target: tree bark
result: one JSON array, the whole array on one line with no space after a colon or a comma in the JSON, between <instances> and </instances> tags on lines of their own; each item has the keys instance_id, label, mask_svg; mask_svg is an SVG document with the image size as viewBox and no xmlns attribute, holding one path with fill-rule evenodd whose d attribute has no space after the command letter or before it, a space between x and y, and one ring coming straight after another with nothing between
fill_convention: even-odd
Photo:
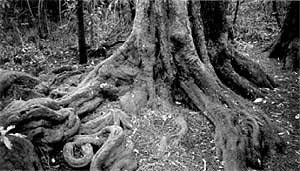
<instances>
[{"instance_id":1,"label":"tree bark","mask_svg":"<svg viewBox=\"0 0 300 171\"><path fill-rule=\"evenodd\" d=\"M224 76L232 81L238 90L245 87L243 90L254 97L260 92L254 85L264 87L274 87L274 82L260 69L258 65L235 53L231 52L230 47L226 42L227 23L223 16L224 4L217 2L209 2L201 4L201 10L199 2L175 1L161 2L160 1L137 1L136 7L137 11L132 33L128 39L116 53L96 67L81 84L83 86L96 79L106 77L107 81L120 78L119 73L126 71L123 79L133 84L132 89L121 97L121 107L129 113L137 110L127 110L132 108L132 104L136 104L137 109L145 105L144 101L153 106L157 97L172 100L171 93L171 86L177 84L187 95L193 104L216 125L216 144L220 152L220 156L226 161L226 170L244 170L248 167L260 168L268 147L272 148L279 142L279 138L275 134L275 128L262 111L253 109L251 104L237 95L220 81L215 71L221 73L221 69L230 70ZM211 12L220 21L218 22L210 16ZM204 33L201 18L209 18L204 22ZM196 15L200 8L202 17ZM207 39L209 46L205 45L205 38ZM248 74L248 80L245 75L239 74ZM225 59L225 63L219 62ZM253 81L253 85L247 85ZM267 140L268 136L272 141ZM238 92L242 95L243 91Z\"/></svg>"},{"instance_id":2,"label":"tree bark","mask_svg":"<svg viewBox=\"0 0 300 171\"><path fill-rule=\"evenodd\" d=\"M83 6L83 0L78 0L77 9L78 27L78 38L79 56L79 62L80 64L84 64L87 63L87 55L85 39L84 21Z\"/></svg>"},{"instance_id":3,"label":"tree bark","mask_svg":"<svg viewBox=\"0 0 300 171\"><path fill-rule=\"evenodd\" d=\"M263 72L257 64L240 55L228 44L227 35L228 27L224 12L224 2L207 2L180 0L161 1L157 0L136 0L136 12L132 32L126 41L114 54L97 65L93 70L88 73L77 87L63 97L53 100L49 99L37 100L33 99L26 102L19 101L7 106L0 115L0 121L4 122L6 126L13 124L20 128L25 127L23 133L37 135L42 132L42 140L49 146L55 143L68 141L64 149L64 155L69 164L74 167L81 167L91 163L90 170L120 170L124 168L128 170L134 170L137 166L131 156L131 148L124 150L124 142L132 127L128 115L138 113L141 107L158 107L161 100L174 105L174 94L178 92L185 96L187 105L192 104L215 125L215 142L219 157L225 161L225 171L246 171L248 167L255 168L261 168L269 151L280 146L282 142L276 133L276 128L262 111L236 93L252 99L262 94L257 87L273 87L274 85L271 78ZM178 134L172 135L180 139L187 129L183 117L176 122L181 128ZM87 152L82 155L82 160L77 158L72 149L76 145ZM103 109L103 115L99 112L84 123L86 115L98 108ZM90 153L92 146L87 144L97 145L99 149L95 155ZM161 152L165 149L164 143L168 143L168 136L161 140ZM106 102L117 109L104 110ZM104 133L109 133L109 137L103 137ZM49 113L45 117L44 113Z\"/></svg>"},{"instance_id":4,"label":"tree bark","mask_svg":"<svg viewBox=\"0 0 300 171\"><path fill-rule=\"evenodd\" d=\"M276 58L282 60L284 64L284 68L289 69L295 70L295 71L299 69L299 61L300 63L299 56L299 47L300 43L299 36L299 8L300 2L298 1L291 1L289 5L287 14L282 27L278 38L273 45L271 49L269 57L272 58Z\"/></svg>"},{"instance_id":5,"label":"tree bark","mask_svg":"<svg viewBox=\"0 0 300 171\"><path fill-rule=\"evenodd\" d=\"M262 70L258 64L246 58L237 52L228 42L228 35L229 25L226 19L225 12L225 3L221 1L201 1L201 14L203 19L205 39L207 40L208 53L211 63L214 68L216 73L222 82L238 94L244 97L252 100L258 97L262 97L264 93L260 91L257 87L264 87L273 88L277 86L272 79Z\"/></svg>"}]
</instances>

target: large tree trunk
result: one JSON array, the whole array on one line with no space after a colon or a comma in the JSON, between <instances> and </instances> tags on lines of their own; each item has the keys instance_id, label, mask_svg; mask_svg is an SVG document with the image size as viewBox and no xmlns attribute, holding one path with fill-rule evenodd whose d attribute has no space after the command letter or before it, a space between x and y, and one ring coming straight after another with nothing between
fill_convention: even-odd
<instances>
[{"instance_id":1,"label":"large tree trunk","mask_svg":"<svg viewBox=\"0 0 300 171\"><path fill-rule=\"evenodd\" d=\"M299 69L300 56L299 51L300 42L299 37L299 14L300 2L298 1L292 1L289 6L288 11L281 30L280 34L278 38L275 42L271 50L269 57L272 58L276 58L282 60L284 64L284 68L287 69L291 69L295 70L295 71Z\"/></svg>"},{"instance_id":2,"label":"large tree trunk","mask_svg":"<svg viewBox=\"0 0 300 171\"><path fill-rule=\"evenodd\" d=\"M128 114L138 113L141 107L157 107L160 100L173 104L174 92L186 97L185 102L195 107L215 125L215 141L219 157L225 161L225 171L246 171L248 167L261 168L269 150L278 147L281 142L276 133L276 128L262 111L236 93L252 99L263 94L257 87L273 87L274 83L257 65L239 54L228 44L227 35L227 24L224 14L224 2L208 2L176 0L162 1L156 0L136 0L136 14L132 31L126 42L111 56L96 66L74 90L58 99L32 99L28 101L14 101L1 112L0 121L6 126L13 124L24 134L29 134L35 142L39 134L44 133L40 141L52 148L54 143L70 141L64 146L64 155L68 163L74 167L83 167L91 162L91 170L118 170L124 169L133 170L137 167L135 162L132 162L131 149L125 146L125 138L132 126L128 120ZM83 151L82 158L76 158L74 152L75 146L80 146ZM101 147L94 156L91 144ZM99 111L93 116L86 116L94 110ZM123 109L105 109L106 103L111 107ZM179 122L185 129L184 122ZM186 131L181 131L177 134L182 134ZM108 137L104 135L110 133Z\"/></svg>"}]
</instances>

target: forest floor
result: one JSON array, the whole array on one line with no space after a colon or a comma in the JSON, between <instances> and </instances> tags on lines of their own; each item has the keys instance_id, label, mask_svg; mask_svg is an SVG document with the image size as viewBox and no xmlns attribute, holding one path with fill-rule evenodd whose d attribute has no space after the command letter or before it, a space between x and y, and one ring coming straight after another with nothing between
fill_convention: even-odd
<instances>
[{"instance_id":1,"label":"forest floor","mask_svg":"<svg viewBox=\"0 0 300 171\"><path fill-rule=\"evenodd\" d=\"M215 152L214 137L213 139L214 128L204 116L199 113L186 109L178 102L176 107L161 103L158 110L144 109L138 114L132 117L132 121L135 126L129 139L135 146L134 150L139 166L139 171L200 171L212 171L223 170L223 165L217 158ZM287 171L300 170L300 111L299 107L300 101L299 86L300 80L299 73L282 69L282 64L275 60L267 59L267 53L262 52L263 46L252 44L248 44L239 49L245 55L259 63L269 75L270 74L280 86L272 90L266 89L268 95L255 100L256 105L261 107L265 112L280 128L279 135L283 138L287 144L287 148L284 154L280 154L272 155L271 160L265 164L265 171ZM91 58L86 66L78 66L75 52L71 50L64 50L57 54L48 55L44 53L39 54L39 51L35 51L34 46L29 45L19 52L21 56L0 64L0 68L10 70L14 70L23 71L39 77L43 80L47 80L47 76L51 70L59 66L70 65L85 69L88 72L91 68L104 58ZM67 165L64 160L61 151L61 147L53 153L42 154L41 159L45 169L50 170L74 170ZM180 115L187 120L188 130L184 137L178 142L169 142L164 149L159 148L164 142L164 137L179 131L174 118ZM88 168L75 169L77 170L88 169Z\"/></svg>"},{"instance_id":2,"label":"forest floor","mask_svg":"<svg viewBox=\"0 0 300 171\"><path fill-rule=\"evenodd\" d=\"M266 57L267 53L261 53L260 49L254 49L253 57L260 61L261 66L265 68L265 71L269 73L274 79L279 86L272 90L267 90L268 93L263 97L263 101L256 104L261 107L274 123L279 126L281 130L277 133L284 139L287 144L284 154L271 155L271 160L266 165L266 171L293 171L300 170L300 87L300 82L299 71L295 72L287 70L282 69L282 64L275 60L269 59Z\"/></svg>"}]
</instances>

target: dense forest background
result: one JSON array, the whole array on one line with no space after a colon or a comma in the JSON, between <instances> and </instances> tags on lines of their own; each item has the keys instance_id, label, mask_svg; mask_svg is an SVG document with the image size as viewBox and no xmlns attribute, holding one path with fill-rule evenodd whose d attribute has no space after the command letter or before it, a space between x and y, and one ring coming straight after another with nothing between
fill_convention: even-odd
<instances>
[{"instance_id":1,"label":"dense forest background","mask_svg":"<svg viewBox=\"0 0 300 171\"><path fill-rule=\"evenodd\" d=\"M119 50L130 36L133 30L137 7L135 0L78 0L0 0L0 74L0 86L4 87L12 75L5 75L7 71L19 71L29 74L31 78L26 83L30 89L35 89L53 99L58 99L70 95L67 93L78 91L74 87L82 85L82 80L89 76L98 65ZM259 88L264 96L247 98L254 104L263 110L270 119L278 128L276 135L283 139L285 144L280 153L276 153L265 163L250 167L263 170L300 170L300 147L299 71L299 48L294 48L300 44L298 40L286 48L294 50L288 53L296 53L298 58L293 59L285 58L272 54L285 24L285 19L289 10L290 1L266 1L251 0L241 1L231 0L226 2L226 18L229 24L228 39L231 45L242 55L259 65L275 82L277 86L270 88ZM224 170L224 163L217 157L215 140L213 135L216 130L215 124L206 115L200 115L195 106L189 106L184 102L186 97L176 94L172 94L176 107L166 104L160 104L163 108L157 107L143 108L138 113L133 105L133 113L139 114L130 116L130 124L126 114L121 114L117 119L108 117L102 118L103 121L118 122L123 127L132 128L126 135L132 152L137 164L133 166L128 166L128 170ZM33 141L37 137L28 137L31 141L27 150L36 158L22 162L22 157L16 157L16 161L9 159L5 160L0 159L1 165L13 168L7 161L20 163L20 168L26 168L26 162L37 162L33 169L56 170L88 170L90 167L75 161L67 161L63 153L63 147L70 137L46 145ZM10 102L20 100L27 101L23 108L35 103L33 99L40 96L28 91L21 78L30 77L22 74L10 87L5 89L0 87L0 115L7 116L7 108L19 106ZM96 114L109 110L117 105L116 98L113 88L104 86L104 96L107 100L101 100L101 108L95 111L87 111L98 99L88 100L89 106L81 102L81 96L77 96L80 100L74 102L61 102L66 109L74 106L83 113L82 123L86 123L90 120L97 120ZM19 123L25 128L3 126L0 122L1 134L0 150L5 158L10 150L13 154L27 144L11 137L28 138L19 133L25 132L27 120ZM52 119L42 119L27 128L43 126L55 123L60 122L54 115ZM73 155L79 158L86 155L89 147L74 147ZM119 158L130 156L126 153L118 153L121 157L111 157L119 161L128 162ZM54 110L52 102L46 101L40 103ZM109 131L117 134L118 128L108 127ZM127 80L119 79L116 84L123 85ZM110 170L117 169L122 170L122 166L113 166ZM26 156L26 152L17 152L21 155ZM83 16L83 24L79 21ZM79 164L72 166L71 162ZM119 148L116 153L123 150ZM0 121L5 121L0 116ZM127 67L123 70L128 72ZM91 114L86 117L86 113ZM83 13L79 12L81 8Z\"/></svg>"},{"instance_id":2,"label":"dense forest background","mask_svg":"<svg viewBox=\"0 0 300 171\"><path fill-rule=\"evenodd\" d=\"M19 1L3 0L1 3L1 22L0 26L1 30L1 64L9 69L28 72L34 75L44 72L50 71L55 65L68 64L72 65L77 63L77 51L78 45L77 28L76 1L69 0L67 1L46 1L32 0L28 1L24 0ZM86 42L90 51L89 64L96 64L99 59L110 55L115 48L125 41L131 30L133 20L130 5L134 6L133 2L127 1L89 1L84 4L84 15ZM259 46L263 48L269 48L278 34L286 14L288 1L280 1L276 2L276 11L274 11L273 1L256 1L243 1L239 4L236 17L235 13L237 5L235 1L230 2L227 9L227 16L230 23L234 23L232 30L234 37L234 41L236 46L243 50ZM98 49L99 55L91 53ZM100 48L106 48L101 51Z\"/></svg>"}]
</instances>

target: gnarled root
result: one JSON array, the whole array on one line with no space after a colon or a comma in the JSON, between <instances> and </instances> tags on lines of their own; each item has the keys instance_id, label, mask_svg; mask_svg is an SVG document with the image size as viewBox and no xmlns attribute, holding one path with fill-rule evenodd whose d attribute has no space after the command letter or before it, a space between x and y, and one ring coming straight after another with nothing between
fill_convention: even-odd
<instances>
[{"instance_id":1,"label":"gnarled root","mask_svg":"<svg viewBox=\"0 0 300 171\"><path fill-rule=\"evenodd\" d=\"M112 125L114 126L109 126L105 127L99 132L95 134L91 135L79 135L74 138L74 142L70 142L65 145L64 150L64 155L65 159L70 166L75 167L83 167L91 162L90 170L94 171L103 170L123 170L121 169L130 170L134 170L137 166L136 161L134 161L131 152L132 149L126 149L125 144L125 136L122 128L116 125ZM75 145L80 146L81 150L87 150L84 152L82 151L84 157L76 158L73 152ZM101 147L94 156L93 151L91 144ZM107 138L103 137L107 134L109 134Z\"/></svg>"},{"instance_id":2,"label":"gnarled root","mask_svg":"<svg viewBox=\"0 0 300 171\"><path fill-rule=\"evenodd\" d=\"M133 171L132 170L136 169L136 161L130 160L125 160L131 153L124 149L124 134L122 128L118 126L110 126L103 129L104 132L110 132L109 136L107 140L94 156L92 160L90 170L93 171L101 171L104 167L108 170L112 170L112 168L123 168L125 170Z\"/></svg>"},{"instance_id":3,"label":"gnarled root","mask_svg":"<svg viewBox=\"0 0 300 171\"><path fill-rule=\"evenodd\" d=\"M77 89L69 95L64 96L63 98L58 100L58 103L63 106L73 107L77 109L77 113L79 116L90 111L92 111L98 107L104 100L104 98L117 98L117 94L119 91L119 89L113 85L106 83L102 83L99 81L95 81Z\"/></svg>"},{"instance_id":4,"label":"gnarled root","mask_svg":"<svg viewBox=\"0 0 300 171\"><path fill-rule=\"evenodd\" d=\"M263 162L270 153L272 149L280 150L278 144L280 144L282 140L279 139L274 132L272 125L266 118L262 119L265 116L258 117L251 115L244 111L242 112L238 112L219 106L220 107L215 107L210 111L216 113L223 119L218 121L216 125L215 136L215 141L217 149L217 153L221 160L225 160L225 170L247 170L247 168L262 169L263 167Z\"/></svg>"},{"instance_id":5,"label":"gnarled root","mask_svg":"<svg viewBox=\"0 0 300 171\"><path fill-rule=\"evenodd\" d=\"M120 126L124 129L132 129L133 127L129 120L129 116L126 113L119 109L110 109L104 114L99 116L85 123L81 124L81 126L79 132L81 134L93 134L98 132L104 128L105 127L111 125L116 125Z\"/></svg>"},{"instance_id":6,"label":"gnarled root","mask_svg":"<svg viewBox=\"0 0 300 171\"><path fill-rule=\"evenodd\" d=\"M3 96L5 91L12 85L15 84L22 85L28 88L32 88L39 83L40 83L40 80L38 78L31 76L28 74L22 72L12 71L0 70L0 97L2 97Z\"/></svg>"},{"instance_id":7,"label":"gnarled root","mask_svg":"<svg viewBox=\"0 0 300 171\"><path fill-rule=\"evenodd\" d=\"M262 70L258 64L237 53L231 54L224 49L220 52L216 58L212 63L217 74L221 81L235 92L240 95L244 97L252 100L256 98L264 96L264 94L259 88L273 88L277 86L272 79Z\"/></svg>"},{"instance_id":8,"label":"gnarled root","mask_svg":"<svg viewBox=\"0 0 300 171\"><path fill-rule=\"evenodd\" d=\"M272 88L270 89L277 87L277 85L274 81L269 75L265 73L258 63L256 63L253 61L240 54L236 51L234 51L234 57L232 57L232 65L237 73L245 78L247 78L250 82L254 84L258 87L263 88Z\"/></svg>"},{"instance_id":9,"label":"gnarled root","mask_svg":"<svg viewBox=\"0 0 300 171\"><path fill-rule=\"evenodd\" d=\"M14 99L22 99L26 100L34 98L42 97L45 95L40 94L40 93L34 90L34 87L40 83L40 80L37 78L25 73L15 71L11 71L3 70L0 69L0 110Z\"/></svg>"},{"instance_id":10,"label":"gnarled root","mask_svg":"<svg viewBox=\"0 0 300 171\"><path fill-rule=\"evenodd\" d=\"M275 148L275 150L281 150L282 141L276 133L276 129L264 114L258 109L254 110L249 106L246 107L232 103L233 104L227 103L231 106L226 106L215 103L209 98L194 84L191 81L187 84L182 82L181 86L185 91L194 103L214 124L216 128L215 132L215 142L217 149L217 153L221 160L225 161L225 170L236 171L246 171L248 167L257 169L262 168L263 162L271 151Z\"/></svg>"},{"instance_id":11,"label":"gnarled root","mask_svg":"<svg viewBox=\"0 0 300 171\"><path fill-rule=\"evenodd\" d=\"M21 100L17 100L12 102L1 112L0 117L0 124L4 126L15 125L16 127L13 131L19 132L28 136L29 139L34 142L43 142L46 146L51 147L51 144L59 142L67 139L75 134L78 130L80 125L80 121L78 116L74 113L73 109L69 108L61 108L54 100L47 98L38 98L25 101Z\"/></svg>"},{"instance_id":12,"label":"gnarled root","mask_svg":"<svg viewBox=\"0 0 300 171\"><path fill-rule=\"evenodd\" d=\"M66 143L63 149L63 152L64 158L69 165L73 167L78 168L83 167L89 164L94 154L92 145L99 147L104 144L105 139L104 137L100 137L102 132L99 132L99 133L91 135L78 135L74 137L72 142L70 142ZM80 153L82 153L82 157L77 157L74 153L75 146L80 148Z\"/></svg>"}]
</instances>

